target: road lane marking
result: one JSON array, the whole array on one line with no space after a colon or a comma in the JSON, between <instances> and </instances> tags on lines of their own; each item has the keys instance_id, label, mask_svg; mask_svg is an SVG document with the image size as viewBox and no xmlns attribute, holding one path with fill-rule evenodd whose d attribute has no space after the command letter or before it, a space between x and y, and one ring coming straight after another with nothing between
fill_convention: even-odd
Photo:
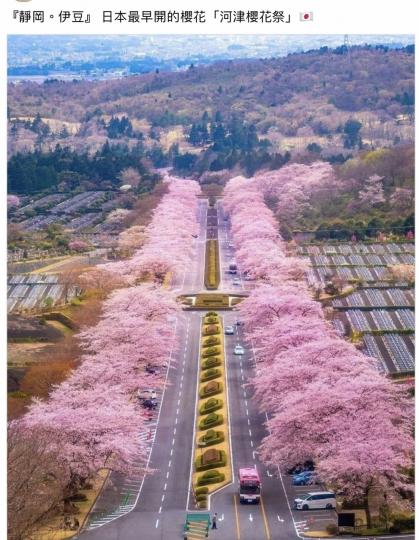
<instances>
[{"instance_id":1,"label":"road lane marking","mask_svg":"<svg viewBox=\"0 0 419 540\"><path fill-rule=\"evenodd\" d=\"M264 501L263 503L263 498L261 495L260 500L261 508L264 524L266 536L267 540L271 540L271 536L268 522L265 510Z\"/></svg>"},{"instance_id":2,"label":"road lane marking","mask_svg":"<svg viewBox=\"0 0 419 540\"><path fill-rule=\"evenodd\" d=\"M173 438L172 441L172 446L173 446L175 442L175 438Z\"/></svg>"},{"instance_id":3,"label":"road lane marking","mask_svg":"<svg viewBox=\"0 0 419 540\"><path fill-rule=\"evenodd\" d=\"M179 408L177 408L176 413L177 416L179 413Z\"/></svg>"},{"instance_id":4,"label":"road lane marking","mask_svg":"<svg viewBox=\"0 0 419 540\"><path fill-rule=\"evenodd\" d=\"M171 462L172 464L171 460L169 460L168 465L169 469L171 466Z\"/></svg>"},{"instance_id":5,"label":"road lane marking","mask_svg":"<svg viewBox=\"0 0 419 540\"><path fill-rule=\"evenodd\" d=\"M165 497L165 493L164 495L163 493L161 501L164 502Z\"/></svg>"},{"instance_id":6,"label":"road lane marking","mask_svg":"<svg viewBox=\"0 0 419 540\"><path fill-rule=\"evenodd\" d=\"M253 442L254 441L250 440L250 444L253 449Z\"/></svg>"},{"instance_id":7,"label":"road lane marking","mask_svg":"<svg viewBox=\"0 0 419 540\"><path fill-rule=\"evenodd\" d=\"M173 434L176 435L176 426L173 431Z\"/></svg>"},{"instance_id":8,"label":"road lane marking","mask_svg":"<svg viewBox=\"0 0 419 540\"><path fill-rule=\"evenodd\" d=\"M170 473L170 471L167 471L166 477L168 480Z\"/></svg>"},{"instance_id":9,"label":"road lane marking","mask_svg":"<svg viewBox=\"0 0 419 540\"><path fill-rule=\"evenodd\" d=\"M155 528L158 528L159 523L159 519L156 520Z\"/></svg>"},{"instance_id":10,"label":"road lane marking","mask_svg":"<svg viewBox=\"0 0 419 540\"><path fill-rule=\"evenodd\" d=\"M176 416L175 420L175 424L179 423L178 422L178 418Z\"/></svg>"},{"instance_id":11,"label":"road lane marking","mask_svg":"<svg viewBox=\"0 0 419 540\"><path fill-rule=\"evenodd\" d=\"M160 506L158 512L160 515L162 511L162 506Z\"/></svg>"},{"instance_id":12,"label":"road lane marking","mask_svg":"<svg viewBox=\"0 0 419 540\"><path fill-rule=\"evenodd\" d=\"M165 483L163 489L165 492L167 488L167 483Z\"/></svg>"},{"instance_id":13,"label":"road lane marking","mask_svg":"<svg viewBox=\"0 0 419 540\"><path fill-rule=\"evenodd\" d=\"M235 495L233 495L234 505L235 514L236 526L237 540L240 540L240 529L238 513L237 504L237 496Z\"/></svg>"},{"instance_id":14,"label":"road lane marking","mask_svg":"<svg viewBox=\"0 0 419 540\"><path fill-rule=\"evenodd\" d=\"M249 515L249 521L252 522L253 522L253 517L251 513Z\"/></svg>"}]
</instances>

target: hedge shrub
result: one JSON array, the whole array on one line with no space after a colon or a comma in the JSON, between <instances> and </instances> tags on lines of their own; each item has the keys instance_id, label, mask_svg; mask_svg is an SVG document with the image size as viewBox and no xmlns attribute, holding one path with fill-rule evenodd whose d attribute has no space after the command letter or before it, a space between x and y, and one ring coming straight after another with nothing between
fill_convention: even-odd
<instances>
[{"instance_id":1,"label":"hedge shrub","mask_svg":"<svg viewBox=\"0 0 419 540\"><path fill-rule=\"evenodd\" d=\"M199 414L203 415L204 414L208 414L223 407L223 401L220 399L214 398L210 398L210 399L203 403L201 406L199 410Z\"/></svg>"},{"instance_id":2,"label":"hedge shrub","mask_svg":"<svg viewBox=\"0 0 419 540\"><path fill-rule=\"evenodd\" d=\"M408 530L413 530L415 526L415 519L414 515L410 516L406 516L402 514L395 514L392 516L393 526L393 527L397 528L401 531Z\"/></svg>"},{"instance_id":3,"label":"hedge shrub","mask_svg":"<svg viewBox=\"0 0 419 540\"><path fill-rule=\"evenodd\" d=\"M200 494L202 495L197 495L196 498L196 502L200 502L204 501L206 502L208 498L209 497L205 494Z\"/></svg>"},{"instance_id":4,"label":"hedge shrub","mask_svg":"<svg viewBox=\"0 0 419 540\"><path fill-rule=\"evenodd\" d=\"M222 482L225 480L225 475L216 470L211 470L206 472L197 479L197 485L200 486L212 484Z\"/></svg>"},{"instance_id":5,"label":"hedge shrub","mask_svg":"<svg viewBox=\"0 0 419 540\"><path fill-rule=\"evenodd\" d=\"M200 487L195 489L195 496L198 496L204 494L208 494L208 490L209 491L207 487Z\"/></svg>"},{"instance_id":6,"label":"hedge shrub","mask_svg":"<svg viewBox=\"0 0 419 540\"><path fill-rule=\"evenodd\" d=\"M201 455L196 458L195 463L195 470L198 472L205 471L213 469L215 469L218 467L223 467L226 465L227 461L226 455L225 451L221 450L220 453L221 455L219 460L215 462L204 464L203 464Z\"/></svg>"},{"instance_id":7,"label":"hedge shrub","mask_svg":"<svg viewBox=\"0 0 419 540\"><path fill-rule=\"evenodd\" d=\"M210 429L203 435L199 437L198 441L201 446L205 445L205 447L210 446L223 442L225 438L223 432Z\"/></svg>"},{"instance_id":8,"label":"hedge shrub","mask_svg":"<svg viewBox=\"0 0 419 540\"><path fill-rule=\"evenodd\" d=\"M223 415L214 413L210 413L210 414L203 418L199 423L199 429L202 430L206 430L219 425L223 424L224 420Z\"/></svg>"},{"instance_id":9,"label":"hedge shrub","mask_svg":"<svg viewBox=\"0 0 419 540\"><path fill-rule=\"evenodd\" d=\"M217 324L206 324L203 329L203 334L204 336L219 335L220 333L220 326Z\"/></svg>"},{"instance_id":10,"label":"hedge shrub","mask_svg":"<svg viewBox=\"0 0 419 540\"><path fill-rule=\"evenodd\" d=\"M205 348L201 353L202 357L206 357L211 356L218 355L222 352L221 351L219 347L207 347L209 348Z\"/></svg>"},{"instance_id":11,"label":"hedge shrub","mask_svg":"<svg viewBox=\"0 0 419 540\"><path fill-rule=\"evenodd\" d=\"M213 311L209 311L211 312L207 312L205 316L208 317L218 317L218 313Z\"/></svg>"},{"instance_id":12,"label":"hedge shrub","mask_svg":"<svg viewBox=\"0 0 419 540\"><path fill-rule=\"evenodd\" d=\"M207 388L208 385L200 390L199 395L201 399L203 398L212 396L222 392L223 388L223 386L221 382L217 382L213 387L209 388ZM216 381L210 381L212 383Z\"/></svg>"},{"instance_id":13,"label":"hedge shrub","mask_svg":"<svg viewBox=\"0 0 419 540\"><path fill-rule=\"evenodd\" d=\"M215 356L211 356L204 360L201 365L202 369L207 369L222 365L221 359Z\"/></svg>"},{"instance_id":14,"label":"hedge shrub","mask_svg":"<svg viewBox=\"0 0 419 540\"><path fill-rule=\"evenodd\" d=\"M206 370L201 374L200 381L203 382L209 381L217 378L221 376L222 372L218 369L211 368Z\"/></svg>"},{"instance_id":15,"label":"hedge shrub","mask_svg":"<svg viewBox=\"0 0 419 540\"><path fill-rule=\"evenodd\" d=\"M196 507L200 509L207 509L207 501L199 501L198 503L197 501Z\"/></svg>"},{"instance_id":16,"label":"hedge shrub","mask_svg":"<svg viewBox=\"0 0 419 540\"><path fill-rule=\"evenodd\" d=\"M213 336L206 338L203 342L203 347L209 347L219 345L221 344L221 339L218 337Z\"/></svg>"}]
</instances>

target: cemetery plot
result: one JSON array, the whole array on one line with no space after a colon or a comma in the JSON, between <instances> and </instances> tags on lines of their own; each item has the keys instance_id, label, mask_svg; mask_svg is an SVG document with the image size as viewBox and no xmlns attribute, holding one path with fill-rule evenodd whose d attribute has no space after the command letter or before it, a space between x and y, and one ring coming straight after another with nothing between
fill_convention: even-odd
<instances>
[{"instance_id":1,"label":"cemetery plot","mask_svg":"<svg viewBox=\"0 0 419 540\"><path fill-rule=\"evenodd\" d=\"M307 245L300 246L299 254L308 258L311 263L306 275L309 285L324 286L336 275L349 283L355 284L356 290L349 295L332 299L331 303L335 311L332 322L335 331L342 336L362 336L365 353L376 359L377 370L389 375L413 372L414 366L414 336L409 334L415 330L414 301L412 292L407 283L392 283L388 281L388 265L414 264L414 242L394 243L366 243L355 243Z\"/></svg>"},{"instance_id":2,"label":"cemetery plot","mask_svg":"<svg viewBox=\"0 0 419 540\"><path fill-rule=\"evenodd\" d=\"M387 334L382 336L365 335L363 339L364 343L364 349L365 353L378 359L384 372L388 374L406 373L410 373L414 371L414 344L409 336L393 334Z\"/></svg>"},{"instance_id":3,"label":"cemetery plot","mask_svg":"<svg viewBox=\"0 0 419 540\"><path fill-rule=\"evenodd\" d=\"M58 282L58 276L54 275L38 274L15 274L8 277L8 296L7 305L8 313L17 313L26 311L39 309L63 303L66 297L70 298L76 295L78 291L76 287L66 287Z\"/></svg>"},{"instance_id":4,"label":"cemetery plot","mask_svg":"<svg viewBox=\"0 0 419 540\"><path fill-rule=\"evenodd\" d=\"M66 229L77 231L93 227L103 220L106 213L113 209L118 203L118 198L113 192L107 191L88 191L71 196L62 194L49 195L31 203L20 210L20 217L24 215L23 210L41 211L37 215L24 219L20 222L23 227L28 230L33 231L44 229L53 224L62 224Z\"/></svg>"}]
</instances>

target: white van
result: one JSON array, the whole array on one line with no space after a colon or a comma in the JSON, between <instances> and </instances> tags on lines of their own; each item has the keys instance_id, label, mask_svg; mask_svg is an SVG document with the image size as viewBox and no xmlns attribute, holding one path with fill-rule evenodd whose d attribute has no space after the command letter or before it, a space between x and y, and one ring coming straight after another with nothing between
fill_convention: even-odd
<instances>
[{"instance_id":1,"label":"white van","mask_svg":"<svg viewBox=\"0 0 419 540\"><path fill-rule=\"evenodd\" d=\"M294 508L300 510L323 509L332 509L336 508L336 498L334 492L309 492L294 500Z\"/></svg>"}]
</instances>

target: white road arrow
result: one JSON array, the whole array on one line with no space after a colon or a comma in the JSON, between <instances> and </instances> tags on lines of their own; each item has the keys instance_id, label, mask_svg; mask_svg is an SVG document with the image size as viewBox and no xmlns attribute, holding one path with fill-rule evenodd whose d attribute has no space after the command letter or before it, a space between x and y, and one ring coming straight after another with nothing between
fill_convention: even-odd
<instances>
[{"instance_id":1,"label":"white road arrow","mask_svg":"<svg viewBox=\"0 0 419 540\"><path fill-rule=\"evenodd\" d=\"M279 514L278 516L277 514L277 518L280 523L284 522L284 519L280 518Z\"/></svg>"},{"instance_id":2,"label":"white road arrow","mask_svg":"<svg viewBox=\"0 0 419 540\"><path fill-rule=\"evenodd\" d=\"M273 476L271 472L268 470L267 471L267 475L268 477L272 477Z\"/></svg>"},{"instance_id":3,"label":"white road arrow","mask_svg":"<svg viewBox=\"0 0 419 540\"><path fill-rule=\"evenodd\" d=\"M224 519L224 514L222 514L220 518L219 517L218 521L223 521Z\"/></svg>"},{"instance_id":4,"label":"white road arrow","mask_svg":"<svg viewBox=\"0 0 419 540\"><path fill-rule=\"evenodd\" d=\"M253 521L253 517L252 514L249 514L249 521L253 522L251 521Z\"/></svg>"},{"instance_id":5,"label":"white road arrow","mask_svg":"<svg viewBox=\"0 0 419 540\"><path fill-rule=\"evenodd\" d=\"M252 452L253 458L253 459L257 459L255 458L256 452L257 451L254 451Z\"/></svg>"}]
</instances>

